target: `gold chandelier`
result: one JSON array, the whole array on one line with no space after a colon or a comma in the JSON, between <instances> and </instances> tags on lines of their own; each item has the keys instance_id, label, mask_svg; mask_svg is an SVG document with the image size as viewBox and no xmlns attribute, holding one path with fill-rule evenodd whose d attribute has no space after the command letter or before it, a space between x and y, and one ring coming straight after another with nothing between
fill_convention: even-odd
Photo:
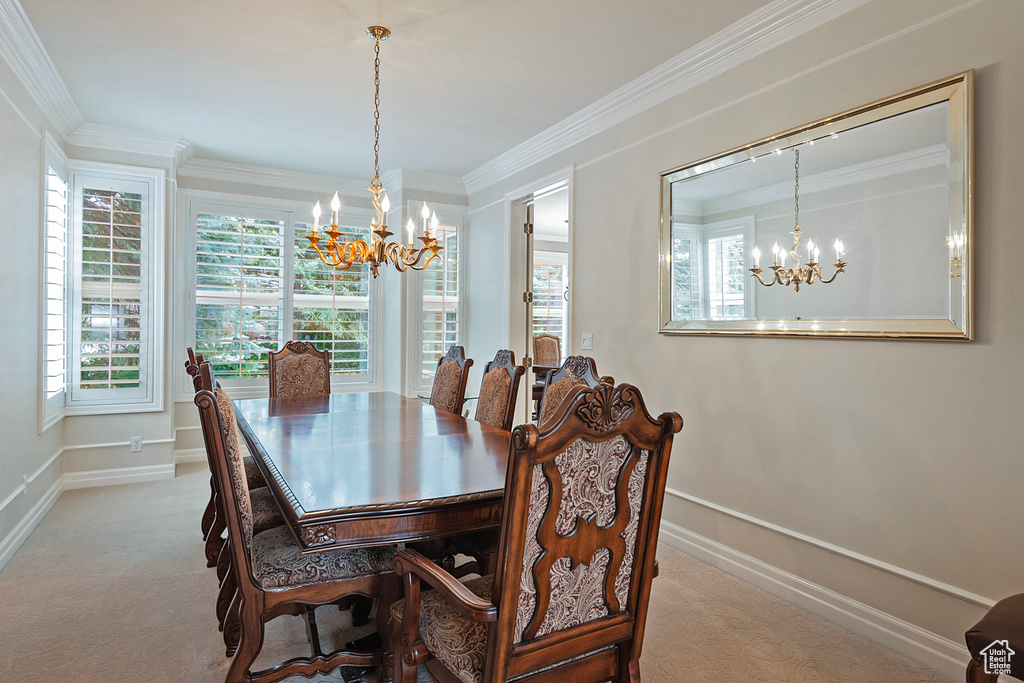
<instances>
[{"instance_id":1,"label":"gold chandelier","mask_svg":"<svg viewBox=\"0 0 1024 683\"><path fill-rule=\"evenodd\" d=\"M776 283L786 285L794 284L797 292L802 284L810 285L817 281L827 284L832 282L839 273L843 272L846 264L842 259L845 248L841 240L836 239L833 245L836 253L835 271L830 278L824 279L818 261L820 250L810 239L807 243L807 254L808 262L806 266L801 266L801 257L798 250L801 240L802 231L799 226L799 149L795 149L795 190L794 194L795 210L795 226L792 232L794 243L790 254L795 262L792 267L785 267L787 253L775 242L773 248L774 262L771 268L773 272L772 278L766 282L761 276L762 270L759 266L760 250L755 246L751 253L754 259L754 267L750 269L754 277L764 286L772 286Z\"/></svg>"},{"instance_id":2,"label":"gold chandelier","mask_svg":"<svg viewBox=\"0 0 1024 683\"><path fill-rule=\"evenodd\" d=\"M411 216L408 221L409 244L386 241L393 233L388 230L387 220L390 207L389 199L379 179L379 166L380 42L390 37L390 30L381 26L369 26L366 32L375 39L375 100L374 123L375 143L374 147L375 175L368 189L373 195L372 202L377 217L371 221L372 237L369 245L364 241L338 242L342 234L337 223L341 203L337 191L331 202L332 216L329 229L323 232L330 238L321 246L322 237L318 231L321 208L319 200L313 208L314 226L309 236L310 248L314 249L323 263L340 270L346 270L352 267L367 264L374 278L378 276L378 267L393 264L398 271L403 272L408 269L423 270L442 248L431 233L431 229L436 230L439 222L435 213L431 213L425 203L422 210L423 232L418 238L423 244L418 250L413 244L414 223ZM428 253L426 260L420 263Z\"/></svg>"}]
</instances>

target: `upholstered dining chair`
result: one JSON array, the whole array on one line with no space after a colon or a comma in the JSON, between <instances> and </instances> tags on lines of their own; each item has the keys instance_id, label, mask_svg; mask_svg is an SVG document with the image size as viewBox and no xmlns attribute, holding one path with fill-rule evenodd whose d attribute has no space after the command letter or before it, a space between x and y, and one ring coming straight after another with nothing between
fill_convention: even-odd
<instances>
[{"instance_id":1,"label":"upholstered dining chair","mask_svg":"<svg viewBox=\"0 0 1024 683\"><path fill-rule=\"evenodd\" d=\"M538 425L543 427L546 421L554 415L561 403L576 387L584 385L591 388L600 383L614 384L614 379L610 376L600 377L597 371L596 364L592 358L584 356L569 356L559 369L551 373L546 382L538 414Z\"/></svg>"},{"instance_id":2,"label":"upholstered dining chair","mask_svg":"<svg viewBox=\"0 0 1024 683\"><path fill-rule=\"evenodd\" d=\"M966 674L967 683L997 683L999 673L987 673L995 667L985 668L989 658L999 656L1008 670L1004 673L1017 679L1024 679L1024 592L998 601L975 626L966 632L965 637L968 649L971 655Z\"/></svg>"},{"instance_id":3,"label":"upholstered dining chair","mask_svg":"<svg viewBox=\"0 0 1024 683\"><path fill-rule=\"evenodd\" d=\"M205 550L208 567L218 566L218 578L222 581L226 573L226 565L222 562L218 563L225 540L223 536L226 529L223 514L220 509L214 481L214 467L211 454L209 436L204 432L204 443L211 474L211 497L206 509L213 508L213 517L208 530L204 530ZM211 365L205 362L201 354L189 355L198 362L193 380L196 393L204 389L212 391L220 385L214 378ZM261 502L257 504L262 515L264 512L268 519L267 523L282 524L283 520L272 498L267 490L257 495ZM249 488L254 490L265 488L266 484L258 467L251 456L245 456L244 463ZM204 523L207 514L204 510ZM206 367L205 372L200 369Z\"/></svg>"},{"instance_id":4,"label":"upholstered dining chair","mask_svg":"<svg viewBox=\"0 0 1024 683\"><path fill-rule=\"evenodd\" d=\"M210 487L210 498L201 519L201 528L203 540L206 541L214 524L216 517L216 493L211 470ZM193 383L195 386L195 379L199 373L199 365L197 361L197 357L192 347L186 347L186 351L187 357L185 363L185 369L188 376L193 379ZM219 534L223 534L223 528L220 528Z\"/></svg>"},{"instance_id":5,"label":"upholstered dining chair","mask_svg":"<svg viewBox=\"0 0 1024 683\"><path fill-rule=\"evenodd\" d=\"M533 349L533 357L532 361L534 366L558 367L561 363L561 353L560 338L546 333L534 335L532 343ZM546 380L538 377L532 385L532 397L535 403L535 410L539 410L539 403L543 395Z\"/></svg>"},{"instance_id":6,"label":"upholstered dining chair","mask_svg":"<svg viewBox=\"0 0 1024 683\"><path fill-rule=\"evenodd\" d=\"M226 623L228 610L237 588L235 576L231 569L231 534L222 539L222 533L227 530L227 515L216 482L215 444L218 434L208 432L207 425L201 423L212 479L214 483L215 525L207 540L208 564L211 545L217 545L217 552L213 562L217 568L217 575L220 585L216 607L216 611L219 627L225 634L224 640L229 656L237 645L237 629L233 629ZM256 533L284 525L284 519L276 502L262 477L258 475L258 467L249 455L242 457L242 466L246 476L246 486L249 493L253 527ZM198 375L200 391L222 391L213 376L210 364L203 361Z\"/></svg>"},{"instance_id":7,"label":"upholstered dining chair","mask_svg":"<svg viewBox=\"0 0 1024 683\"><path fill-rule=\"evenodd\" d=\"M525 367L515 365L515 354L510 350L503 349L496 352L494 359L485 364L474 420L506 431L511 430L520 379L525 373Z\"/></svg>"},{"instance_id":8,"label":"upholstered dining chair","mask_svg":"<svg viewBox=\"0 0 1024 683\"><path fill-rule=\"evenodd\" d=\"M225 510L232 557L231 568L237 587L230 609L229 620L238 624L238 642L226 679L227 683L280 681L297 675L307 677L328 673L342 666L370 667L382 663L381 651L337 650L326 654L322 652L312 612L315 606L336 603L352 595L374 596L378 594L383 575L390 575L395 546L330 551L304 557L285 526L257 532L254 523L254 514L242 460L243 446L231 400L219 387L212 391L203 389L194 396L204 430L210 434L217 488ZM304 614L308 617L311 657L291 659L268 669L253 672L251 668L263 645L265 622L280 614Z\"/></svg>"},{"instance_id":9,"label":"upholstered dining chair","mask_svg":"<svg viewBox=\"0 0 1024 683\"><path fill-rule=\"evenodd\" d=\"M270 397L277 398L321 396L330 395L330 366L327 351L318 351L312 343L300 341L287 341L279 352L269 352Z\"/></svg>"},{"instance_id":10,"label":"upholstered dining chair","mask_svg":"<svg viewBox=\"0 0 1024 683\"><path fill-rule=\"evenodd\" d=\"M460 346L451 346L447 351L445 355L439 358L437 368L434 376L430 400L430 405L437 409L456 414L461 415L465 397L466 386L469 370L473 364L473 360L465 357L464 347Z\"/></svg>"},{"instance_id":11,"label":"upholstered dining chair","mask_svg":"<svg viewBox=\"0 0 1024 683\"><path fill-rule=\"evenodd\" d=\"M652 578L656 572L655 552L672 440L683 424L676 412L651 418L636 387L600 384L593 388L579 387L544 428L520 425L513 432L507 473L497 573L461 583L411 548L395 554L395 570L402 580L406 596L391 607L391 633L396 643L395 658L402 683L413 683L421 663L439 683L494 683L506 681L640 681L639 665Z\"/></svg>"}]
</instances>

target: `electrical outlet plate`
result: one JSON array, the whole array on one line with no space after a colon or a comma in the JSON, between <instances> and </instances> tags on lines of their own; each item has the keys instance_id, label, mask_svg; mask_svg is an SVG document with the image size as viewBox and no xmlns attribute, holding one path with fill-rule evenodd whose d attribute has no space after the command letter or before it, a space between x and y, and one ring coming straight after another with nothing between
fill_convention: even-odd
<instances>
[{"instance_id":1,"label":"electrical outlet plate","mask_svg":"<svg viewBox=\"0 0 1024 683\"><path fill-rule=\"evenodd\" d=\"M140 436L136 436L131 438L131 452L141 452L143 445L143 438Z\"/></svg>"},{"instance_id":2,"label":"electrical outlet plate","mask_svg":"<svg viewBox=\"0 0 1024 683\"><path fill-rule=\"evenodd\" d=\"M593 346L593 333L582 333L582 350L592 350Z\"/></svg>"}]
</instances>

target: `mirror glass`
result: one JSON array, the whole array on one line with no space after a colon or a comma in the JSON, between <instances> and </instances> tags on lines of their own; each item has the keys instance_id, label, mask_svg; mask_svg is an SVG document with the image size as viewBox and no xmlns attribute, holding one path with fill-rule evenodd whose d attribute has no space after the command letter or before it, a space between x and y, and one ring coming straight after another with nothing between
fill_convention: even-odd
<instances>
[{"instance_id":1,"label":"mirror glass","mask_svg":"<svg viewBox=\"0 0 1024 683\"><path fill-rule=\"evenodd\" d=\"M663 174L662 199L662 332L903 337L970 339L970 154L968 73L800 128Z\"/></svg>"}]
</instances>

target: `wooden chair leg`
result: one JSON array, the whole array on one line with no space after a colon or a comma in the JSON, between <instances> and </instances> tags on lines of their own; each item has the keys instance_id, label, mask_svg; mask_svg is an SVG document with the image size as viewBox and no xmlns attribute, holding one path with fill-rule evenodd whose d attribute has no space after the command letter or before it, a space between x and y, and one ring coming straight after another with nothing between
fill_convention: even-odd
<instances>
[{"instance_id":1,"label":"wooden chair leg","mask_svg":"<svg viewBox=\"0 0 1024 683\"><path fill-rule=\"evenodd\" d=\"M400 583L398 575L390 573L381 575L378 585L377 610L376 621L379 632L384 642L382 664L379 679L380 683L392 683L396 670L398 653L397 649L400 638L401 624L391 619L391 608L394 602L398 600L400 595Z\"/></svg>"},{"instance_id":2,"label":"wooden chair leg","mask_svg":"<svg viewBox=\"0 0 1024 683\"><path fill-rule=\"evenodd\" d=\"M224 542L223 535L225 529L224 522L220 515L216 515L214 522L206 539L205 548L205 553L208 567L212 567L216 566Z\"/></svg>"},{"instance_id":3,"label":"wooden chair leg","mask_svg":"<svg viewBox=\"0 0 1024 683\"><path fill-rule=\"evenodd\" d=\"M216 515L215 498L216 494L215 489L215 485L212 475L210 481L211 494L210 499L202 517L201 528L204 541L207 538L211 529Z\"/></svg>"},{"instance_id":4,"label":"wooden chair leg","mask_svg":"<svg viewBox=\"0 0 1024 683\"><path fill-rule=\"evenodd\" d=\"M353 626L362 626L370 623L370 615L373 605L373 599L365 596L356 596L351 607L351 617Z\"/></svg>"},{"instance_id":5,"label":"wooden chair leg","mask_svg":"<svg viewBox=\"0 0 1024 683\"><path fill-rule=\"evenodd\" d=\"M233 571L225 577L221 584L216 605L216 613L219 626L219 630L223 631L226 618L232 601L237 590L237 582Z\"/></svg>"},{"instance_id":6,"label":"wooden chair leg","mask_svg":"<svg viewBox=\"0 0 1024 683\"><path fill-rule=\"evenodd\" d=\"M236 590L233 596L228 610L225 619L223 631L223 638L226 649L226 657L233 657L237 652L241 634L241 615L242 601L240 591Z\"/></svg>"},{"instance_id":7,"label":"wooden chair leg","mask_svg":"<svg viewBox=\"0 0 1024 683\"><path fill-rule=\"evenodd\" d=\"M217 565L217 574L218 580L221 584L230 572L231 564L230 540L225 538L218 556Z\"/></svg>"},{"instance_id":8,"label":"wooden chair leg","mask_svg":"<svg viewBox=\"0 0 1024 683\"><path fill-rule=\"evenodd\" d=\"M998 674L989 674L985 673L982 663L972 657L969 663L966 672L966 683L997 683Z\"/></svg>"},{"instance_id":9,"label":"wooden chair leg","mask_svg":"<svg viewBox=\"0 0 1024 683\"><path fill-rule=\"evenodd\" d=\"M233 657L226 679L226 683L245 683L250 680L250 669L262 648L264 637L264 624L260 611L256 605L242 604L239 611L240 624L238 645Z\"/></svg>"}]
</instances>

